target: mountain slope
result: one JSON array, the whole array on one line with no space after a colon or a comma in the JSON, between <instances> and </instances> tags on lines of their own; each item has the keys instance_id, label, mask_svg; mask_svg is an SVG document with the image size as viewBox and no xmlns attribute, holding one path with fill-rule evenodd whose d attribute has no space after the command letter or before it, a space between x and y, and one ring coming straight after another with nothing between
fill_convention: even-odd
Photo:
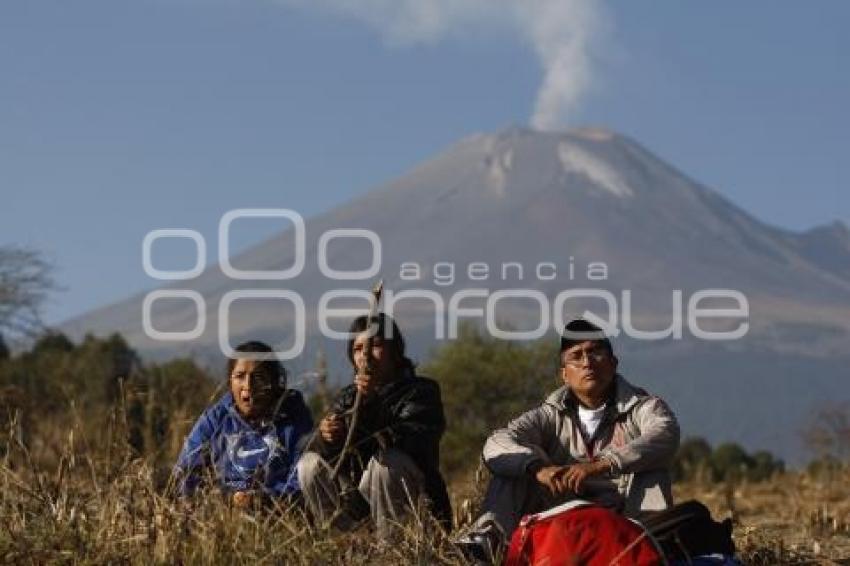
<instances>
[{"instance_id":1,"label":"mountain slope","mask_svg":"<svg viewBox=\"0 0 850 566\"><path fill-rule=\"evenodd\" d=\"M790 440L808 412L817 408L818 400L850 396L844 361L850 334L850 232L840 223L799 234L764 224L711 189L694 182L628 138L597 128L550 134L517 128L463 139L409 173L350 202L307 221L305 270L289 281L233 281L214 265L196 279L171 286L196 290L205 298L207 323L204 335L188 344L159 342L145 336L141 326L142 294L70 321L62 327L73 335L119 331L146 355L165 356L188 352L217 357L220 297L232 289L286 289L302 295L307 313L307 355L289 364L308 368L318 346L333 353L331 363L342 368L341 345L317 338L316 312L322 293L341 288L368 289L372 281L331 281L320 272L316 259L318 237L330 229L357 228L373 230L382 239L381 274L392 293L419 289L435 292L447 307L455 293L467 289L533 289L552 301L557 294L568 289L591 288L612 292L622 310L622 291L631 291L635 327L656 330L670 325L675 290L681 291L685 301L698 290L718 288L739 290L749 300L749 333L739 341L716 344L694 339L687 331L684 340L643 342L622 336L617 343L643 373L693 374L677 385L665 378L647 377L675 397L685 415L703 415L688 427L702 434L739 437L792 456L800 453ZM770 439L754 433L741 405L716 403L711 374L703 367L725 351L737 359L749 391L770 389L763 407L788 406L801 378L799 359L812 359L827 373L845 373L818 379L807 401L806 405ZM293 313L285 308L247 299L235 305L228 326L232 342L243 336L260 337L289 346L293 341ZM288 230L232 259L239 269L273 270L291 266L294 256L293 232ZM405 330L416 337L413 350L422 357L435 342L435 312L430 302L421 300L399 302L396 312ZM339 239L329 247L328 262L336 269L362 269L369 264L370 249L362 239ZM194 305L184 300L153 309L154 326L160 330L187 330L195 324ZM517 330L536 327L540 309L529 299L503 302L496 318L509 321ZM603 313L600 300L569 303L564 316L579 314L583 305ZM488 277L476 280L468 274L469 263L486 264ZM422 269L419 280L401 277L402 266L415 264ZM600 280L587 276L592 263L606 265L607 275ZM705 398L712 399L714 417L706 417ZM464 306L484 306L470 299ZM535 271L545 263L544 277Z\"/></svg>"}]
</instances>

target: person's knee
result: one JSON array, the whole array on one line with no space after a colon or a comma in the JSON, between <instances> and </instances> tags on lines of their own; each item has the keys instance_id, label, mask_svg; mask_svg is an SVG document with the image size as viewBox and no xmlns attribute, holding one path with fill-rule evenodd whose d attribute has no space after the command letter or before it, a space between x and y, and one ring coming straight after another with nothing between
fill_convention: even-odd
<instances>
[{"instance_id":1,"label":"person's knee","mask_svg":"<svg viewBox=\"0 0 850 566\"><path fill-rule=\"evenodd\" d=\"M326 464L319 454L312 452L304 452L301 456L296 465L298 480L300 485L303 489L315 483L316 479L323 471L326 466Z\"/></svg>"},{"instance_id":2,"label":"person's knee","mask_svg":"<svg viewBox=\"0 0 850 566\"><path fill-rule=\"evenodd\" d=\"M418 469L412 458L406 453L397 449L388 449L375 456L373 459L377 461L380 466L395 470L399 470Z\"/></svg>"},{"instance_id":3,"label":"person's knee","mask_svg":"<svg viewBox=\"0 0 850 566\"><path fill-rule=\"evenodd\" d=\"M411 457L403 451L395 449L389 449L371 458L368 466L369 472L384 481L390 481L405 478L419 478L422 474L418 467Z\"/></svg>"},{"instance_id":4,"label":"person's knee","mask_svg":"<svg viewBox=\"0 0 850 566\"><path fill-rule=\"evenodd\" d=\"M418 491L423 481L423 474L410 456L400 450L390 449L374 456L370 459L360 483L360 492L370 501L373 494L378 492L372 491L378 486L382 486L381 489L387 489L393 492L402 489L412 495Z\"/></svg>"}]
</instances>

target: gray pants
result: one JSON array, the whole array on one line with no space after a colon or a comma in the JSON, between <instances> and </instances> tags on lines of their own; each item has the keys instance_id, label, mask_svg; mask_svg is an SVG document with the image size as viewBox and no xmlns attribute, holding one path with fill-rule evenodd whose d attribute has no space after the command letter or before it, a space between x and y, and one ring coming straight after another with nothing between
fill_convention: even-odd
<instances>
[{"instance_id":1,"label":"gray pants","mask_svg":"<svg viewBox=\"0 0 850 566\"><path fill-rule=\"evenodd\" d=\"M628 516L639 518L642 512L667 509L672 503L672 498L666 495L669 491L669 475L665 470L640 473L630 476L629 498L625 499L619 493L614 480L588 478L580 495L568 493L555 497L546 488L530 476L508 477L493 475L481 507L481 515L473 525L473 532L483 533L488 532L498 536L503 541L510 537L524 515L540 512L575 499L583 499L624 513Z\"/></svg>"},{"instance_id":2,"label":"gray pants","mask_svg":"<svg viewBox=\"0 0 850 566\"><path fill-rule=\"evenodd\" d=\"M390 449L370 459L357 487L358 491L369 504L371 517L376 527L379 538L386 539L417 502L425 477L410 457L402 451ZM331 479L332 467L316 452L304 452L297 465L298 478L308 509L318 521L326 525L335 514L344 513L340 505L340 483Z\"/></svg>"},{"instance_id":3,"label":"gray pants","mask_svg":"<svg viewBox=\"0 0 850 566\"><path fill-rule=\"evenodd\" d=\"M566 501L570 497L556 498L544 487L531 477L506 477L494 475L491 479L481 506L481 514L472 528L473 532L484 533L497 538L505 544L524 515L539 512L555 506Z\"/></svg>"}]
</instances>

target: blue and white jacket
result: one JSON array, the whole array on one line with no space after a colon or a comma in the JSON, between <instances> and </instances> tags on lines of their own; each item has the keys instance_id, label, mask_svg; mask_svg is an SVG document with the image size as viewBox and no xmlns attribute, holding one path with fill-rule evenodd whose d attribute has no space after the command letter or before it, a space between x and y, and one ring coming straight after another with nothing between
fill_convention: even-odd
<instances>
[{"instance_id":1,"label":"blue and white jacket","mask_svg":"<svg viewBox=\"0 0 850 566\"><path fill-rule=\"evenodd\" d=\"M298 483L295 464L300 456L299 440L310 433L313 425L311 414L299 391L287 390L279 411L274 419L252 428L240 415L229 392L213 405L207 408L195 424L185 442L174 470L178 492L185 496L191 495L198 486L207 467L211 467L222 490L227 493L254 490L273 497L291 494L300 490Z\"/></svg>"}]
</instances>

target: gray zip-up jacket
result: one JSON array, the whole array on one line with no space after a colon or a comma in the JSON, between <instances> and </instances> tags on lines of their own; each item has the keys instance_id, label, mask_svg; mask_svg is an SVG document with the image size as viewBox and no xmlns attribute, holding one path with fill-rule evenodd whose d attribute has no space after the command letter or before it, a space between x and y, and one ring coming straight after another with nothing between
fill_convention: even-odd
<instances>
[{"instance_id":1,"label":"gray zip-up jacket","mask_svg":"<svg viewBox=\"0 0 850 566\"><path fill-rule=\"evenodd\" d=\"M503 428L492 433L485 444L483 454L485 464L493 474L506 477L526 477L530 465L537 462L547 465L565 465L605 457L611 464L611 474L587 479L582 497L616 503L626 515L636 516L643 511L664 509L672 505L670 465L679 446L680 430L675 416L665 402L632 385L618 374L615 378L614 398L609 401L603 418L592 438L585 439L577 416L577 402L565 385L548 396L542 405L523 414Z\"/></svg>"}]
</instances>

